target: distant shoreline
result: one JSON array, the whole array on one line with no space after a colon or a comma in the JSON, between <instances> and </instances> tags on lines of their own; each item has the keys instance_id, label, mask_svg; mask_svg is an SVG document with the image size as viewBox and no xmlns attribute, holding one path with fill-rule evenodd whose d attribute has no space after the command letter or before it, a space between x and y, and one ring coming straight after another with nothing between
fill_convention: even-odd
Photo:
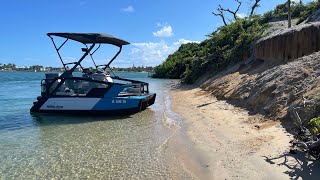
<instances>
[{"instance_id":1,"label":"distant shoreline","mask_svg":"<svg viewBox=\"0 0 320 180\"><path fill-rule=\"evenodd\" d=\"M28 70L23 71L11 70L0 70L0 72L36 72L34 71L30 70L26 71ZM35 71L38 72L64 72L62 71Z\"/></svg>"},{"instance_id":2,"label":"distant shoreline","mask_svg":"<svg viewBox=\"0 0 320 180\"><path fill-rule=\"evenodd\" d=\"M26 70L21 71L23 70L0 70L0 72L49 72L47 73L54 72L65 72L63 71L40 71ZM116 73L121 72L129 72L144 73L152 73L154 72L140 71L112 71ZM82 72L80 71L74 71L77 72Z\"/></svg>"}]
</instances>

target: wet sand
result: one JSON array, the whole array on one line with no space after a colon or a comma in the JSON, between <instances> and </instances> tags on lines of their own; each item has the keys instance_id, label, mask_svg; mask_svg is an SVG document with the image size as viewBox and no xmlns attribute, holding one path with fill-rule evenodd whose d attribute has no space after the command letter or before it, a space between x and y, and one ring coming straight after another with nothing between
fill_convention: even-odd
<instances>
[{"instance_id":1,"label":"wet sand","mask_svg":"<svg viewBox=\"0 0 320 180\"><path fill-rule=\"evenodd\" d=\"M278 122L270 120L266 121L263 117L255 115L250 115L247 111L231 105L224 101L220 101L198 88L190 89L174 89L171 93L171 105L173 110L182 116L187 128L186 131L187 135L191 140L195 149L201 156L199 164L208 171L208 179L287 179L291 177L299 177L299 175L295 175L294 170L290 167L296 167L297 162L296 158L288 155L289 147L289 142L292 138Z\"/></svg>"}]
</instances>

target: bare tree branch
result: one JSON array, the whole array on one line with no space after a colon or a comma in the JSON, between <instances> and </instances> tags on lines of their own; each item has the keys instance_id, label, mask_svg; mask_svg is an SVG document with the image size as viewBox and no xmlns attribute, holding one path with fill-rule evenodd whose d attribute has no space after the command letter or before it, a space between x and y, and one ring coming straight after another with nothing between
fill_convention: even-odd
<instances>
[{"instance_id":1,"label":"bare tree branch","mask_svg":"<svg viewBox=\"0 0 320 180\"><path fill-rule=\"evenodd\" d=\"M235 0L238 4L238 6L236 10L234 11L229 10L231 9L225 9L223 8L219 5L222 11L225 11L230 13L234 16L234 20L237 20L237 13L239 10L241 6L242 2L239 0Z\"/></svg>"},{"instance_id":2,"label":"bare tree branch","mask_svg":"<svg viewBox=\"0 0 320 180\"><path fill-rule=\"evenodd\" d=\"M220 9L222 8L219 4L219 8L217 9L219 12L220 13L216 13L212 12L212 14L214 14L216 16L220 16L222 19L225 26L227 26L227 24L222 10Z\"/></svg>"},{"instance_id":3,"label":"bare tree branch","mask_svg":"<svg viewBox=\"0 0 320 180\"><path fill-rule=\"evenodd\" d=\"M255 9L261 6L259 5L261 4L259 4L261 0L255 0L255 2L252 7L251 10L250 16L252 16L254 12Z\"/></svg>"},{"instance_id":4,"label":"bare tree branch","mask_svg":"<svg viewBox=\"0 0 320 180\"><path fill-rule=\"evenodd\" d=\"M235 11L229 10L231 9L227 9L223 8L220 4L219 7L218 6L217 11L220 13L216 13L212 12L212 14L214 14L216 16L220 16L222 18L224 25L227 25L226 18L225 20L224 13L222 12L227 12L232 14L234 18L234 20L237 20L237 13L239 10L241 6L242 2L243 1L238 0L234 0L238 3L238 6L236 10ZM257 0L259 1L261 0Z\"/></svg>"}]
</instances>

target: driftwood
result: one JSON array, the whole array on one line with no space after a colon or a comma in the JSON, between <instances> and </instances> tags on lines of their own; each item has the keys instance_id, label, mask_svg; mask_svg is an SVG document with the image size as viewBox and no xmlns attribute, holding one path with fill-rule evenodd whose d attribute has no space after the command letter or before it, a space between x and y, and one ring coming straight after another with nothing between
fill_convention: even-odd
<instances>
[{"instance_id":1,"label":"driftwood","mask_svg":"<svg viewBox=\"0 0 320 180\"><path fill-rule=\"evenodd\" d=\"M319 160L320 158L320 140L316 140L318 141L310 141L306 142L300 141L293 141L292 143L293 147L297 147L301 148L305 151L309 153L310 155Z\"/></svg>"},{"instance_id":2,"label":"driftwood","mask_svg":"<svg viewBox=\"0 0 320 180\"><path fill-rule=\"evenodd\" d=\"M316 141L314 141L304 142L303 141L291 142L295 145L301 147L306 150L313 150L319 147L320 147L320 140Z\"/></svg>"},{"instance_id":3,"label":"driftwood","mask_svg":"<svg viewBox=\"0 0 320 180\"><path fill-rule=\"evenodd\" d=\"M320 139L312 134L309 129L304 126L305 121L302 121L296 108L291 108L290 111L291 117L294 121L295 126L296 125L295 129L296 131L295 136L295 140L291 142L294 148L295 147L302 148L303 150L307 152L312 156L317 159L320 159Z\"/></svg>"},{"instance_id":4,"label":"driftwood","mask_svg":"<svg viewBox=\"0 0 320 180\"><path fill-rule=\"evenodd\" d=\"M197 106L197 108L203 107L211 104L215 102L208 102L210 103L205 103Z\"/></svg>"}]
</instances>

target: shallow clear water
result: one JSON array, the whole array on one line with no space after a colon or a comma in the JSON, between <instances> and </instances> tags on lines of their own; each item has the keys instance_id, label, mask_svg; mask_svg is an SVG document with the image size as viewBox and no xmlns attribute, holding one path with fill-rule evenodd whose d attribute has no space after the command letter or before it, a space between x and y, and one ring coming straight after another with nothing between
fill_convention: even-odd
<instances>
[{"instance_id":1,"label":"shallow clear water","mask_svg":"<svg viewBox=\"0 0 320 180\"><path fill-rule=\"evenodd\" d=\"M148 78L146 73L121 73L116 75L123 77L133 78L149 82L151 91L157 92L156 103L144 111L130 116L114 117L85 117L42 115L32 115L28 112L33 102L40 93L40 81L45 75L41 72L0 72L0 178L9 179L59 178L68 179L80 178L103 179L108 178L143 179L177 179L194 178L193 174L188 171L179 157L179 148L188 148L188 141L181 142L177 148L168 148L168 140L180 136L182 123L178 115L170 111L170 103L169 92L172 81L152 79Z\"/></svg>"}]
</instances>

